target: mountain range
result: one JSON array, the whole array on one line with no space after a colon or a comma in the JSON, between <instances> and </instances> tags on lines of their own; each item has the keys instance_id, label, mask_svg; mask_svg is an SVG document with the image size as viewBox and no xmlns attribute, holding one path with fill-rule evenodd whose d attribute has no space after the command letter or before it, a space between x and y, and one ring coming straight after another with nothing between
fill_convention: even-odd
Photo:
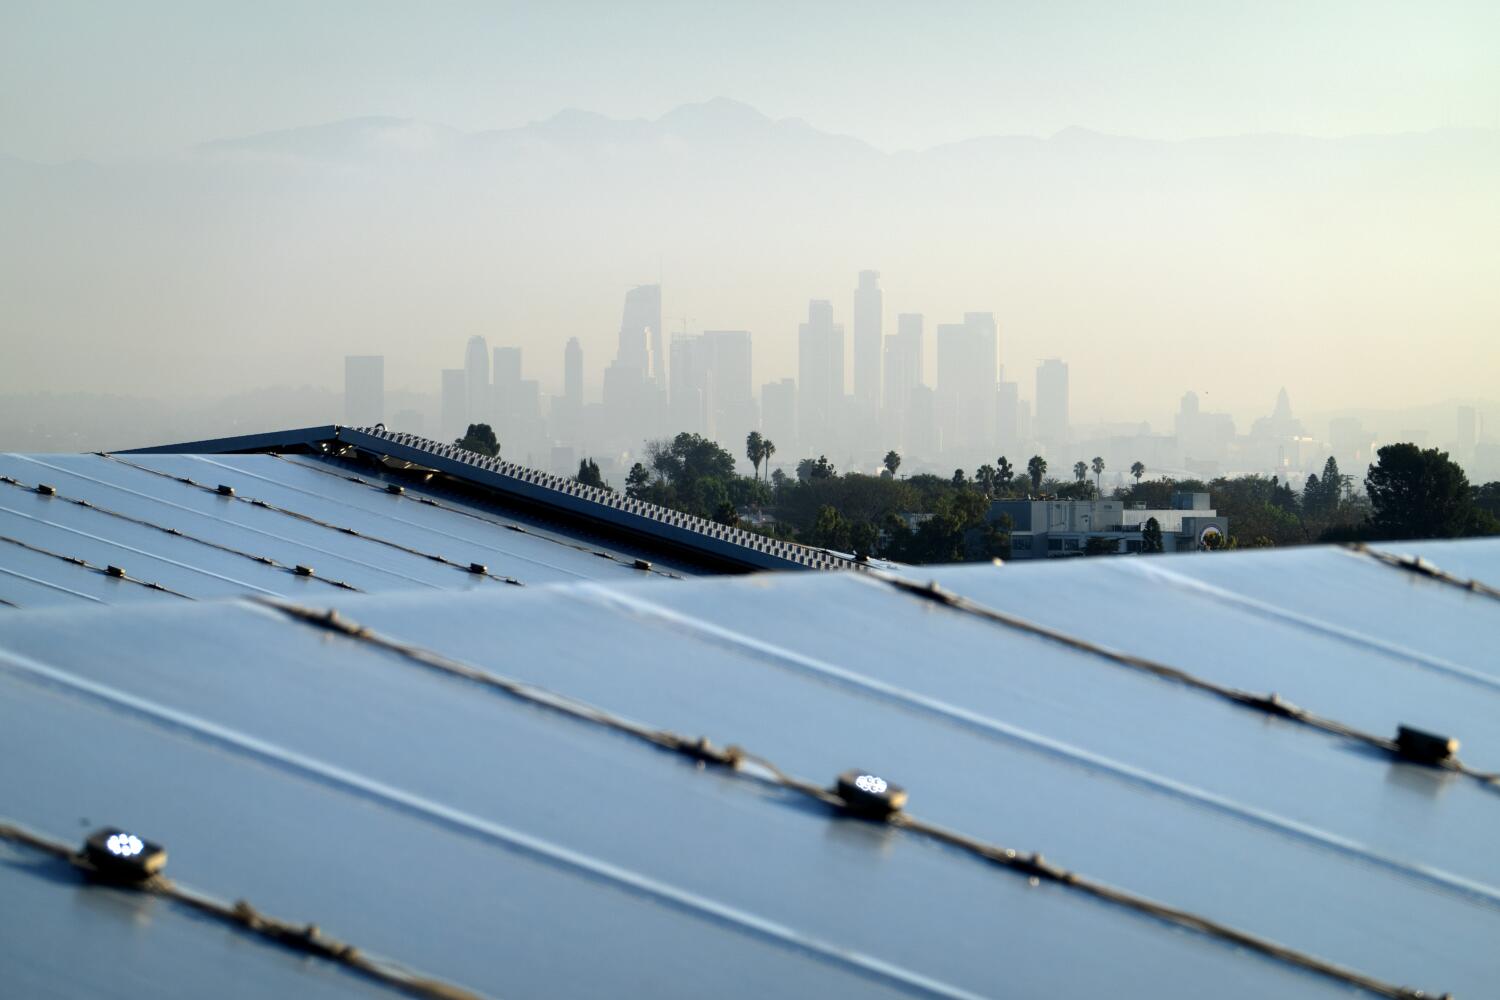
<instances>
[{"instance_id":1,"label":"mountain range","mask_svg":"<svg viewBox=\"0 0 1500 1000\"><path fill-rule=\"evenodd\" d=\"M1007 373L1027 384L1037 359L1059 355L1073 363L1075 408L1083 419L1166 414L1186 387L1212 391L1223 406L1257 412L1279 384L1321 410L1359 405L1374 393L1402 403L1486 393L1481 372L1500 370L1500 131L1462 130L1328 139L1266 134L1162 142L1070 128L1049 137L987 136L919 151L889 152L720 98L648 119L618 120L576 109L516 128L470 132L408 119L372 117L218 140L161 158L45 165L0 158L0 334L8 348L0 390L161 391L183 383L217 393L299 381L337 387L344 353L385 353L392 384L429 392L472 334L524 348L528 376L556 382L566 338L581 338L589 383L614 354L621 296L630 285L663 279L670 329L750 328L755 337L757 383L796 373L796 328L810 298L829 298L846 324L856 271L881 270L888 325L897 311L924 312L931 327L975 310L996 312Z\"/></svg>"}]
</instances>

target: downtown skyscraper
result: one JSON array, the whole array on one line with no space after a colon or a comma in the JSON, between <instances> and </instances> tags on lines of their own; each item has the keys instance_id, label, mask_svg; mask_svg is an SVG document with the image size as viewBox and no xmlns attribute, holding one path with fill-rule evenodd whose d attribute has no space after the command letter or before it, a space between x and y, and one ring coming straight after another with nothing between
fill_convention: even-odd
<instances>
[{"instance_id":1,"label":"downtown skyscraper","mask_svg":"<svg viewBox=\"0 0 1500 1000\"><path fill-rule=\"evenodd\" d=\"M943 452L970 452L981 458L992 450L997 436L996 417L998 358L997 330L993 314L986 312L965 313L963 324L939 324L936 334L937 356L937 378L934 403Z\"/></svg>"},{"instance_id":2,"label":"downtown skyscraper","mask_svg":"<svg viewBox=\"0 0 1500 1000\"><path fill-rule=\"evenodd\" d=\"M853 396L863 418L872 419L879 406L881 395L881 371L883 295L878 283L879 272L872 270L860 271L853 299L852 339L853 343Z\"/></svg>"},{"instance_id":3,"label":"downtown skyscraper","mask_svg":"<svg viewBox=\"0 0 1500 1000\"><path fill-rule=\"evenodd\" d=\"M1069 383L1068 364L1058 359L1047 359L1039 365L1036 372L1034 433L1037 439L1050 448L1057 448L1067 443L1070 435L1069 398Z\"/></svg>"},{"instance_id":4,"label":"downtown skyscraper","mask_svg":"<svg viewBox=\"0 0 1500 1000\"><path fill-rule=\"evenodd\" d=\"M800 443L803 448L829 450L836 436L844 400L844 330L842 325L833 323L833 306L828 300L812 300L809 304L808 321L799 325L798 416Z\"/></svg>"},{"instance_id":5,"label":"downtown skyscraper","mask_svg":"<svg viewBox=\"0 0 1500 1000\"><path fill-rule=\"evenodd\" d=\"M661 285L655 284L634 287L626 295L619 335L618 365L639 370L642 376L665 390L667 361L663 341Z\"/></svg>"}]
</instances>

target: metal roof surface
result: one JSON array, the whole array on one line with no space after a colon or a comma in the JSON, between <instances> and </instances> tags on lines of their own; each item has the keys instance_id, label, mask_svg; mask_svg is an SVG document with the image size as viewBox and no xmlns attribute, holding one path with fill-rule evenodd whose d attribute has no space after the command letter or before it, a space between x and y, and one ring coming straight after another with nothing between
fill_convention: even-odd
<instances>
[{"instance_id":1,"label":"metal roof surface","mask_svg":"<svg viewBox=\"0 0 1500 1000\"><path fill-rule=\"evenodd\" d=\"M589 579L613 580L690 575L700 571L661 553L559 527L526 512L501 510L317 455L6 455L0 456L0 598L19 607L77 603L163 602L253 594L311 600L324 591L464 590ZM216 493L220 484L234 488L233 497ZM122 578L107 575L110 565L125 572ZM638 558L651 563L649 572L635 567ZM403 494L387 493L387 485L402 485ZM48 496L36 491L42 484L56 491ZM297 566L309 567L313 575L298 575ZM471 562L482 565L484 573L470 572Z\"/></svg>"},{"instance_id":2,"label":"metal roof surface","mask_svg":"<svg viewBox=\"0 0 1500 1000\"><path fill-rule=\"evenodd\" d=\"M739 746L819 785L856 766L907 787L911 813L1390 982L1460 996L1492 996L1500 975L1500 855L1493 850L1498 788L1471 775L1405 761L1373 744L1217 697L1213 684L1279 695L1341 725L1388 736L1402 723L1461 738L1469 766L1500 771L1500 601L1491 593L1345 549L1311 548L1276 552L1079 560L1064 564L920 568L965 603L938 601L872 574L767 574L660 585L633 576L539 587L361 595L326 587L293 596L404 645L410 655L245 600L0 613L0 813L62 837L108 822L167 844L174 879L291 919L314 921L358 945L489 995L841 995L1233 997L1352 995L1349 986L1047 880L1033 881L912 829L849 818L814 800L432 667L428 654L533 685L639 723ZM0 906L0 963L45 991L76 978L101 996L136 996L154 968L183 968L183 982L211 982L221 966L243 993L367 994L371 985L200 919L183 919L167 900L87 887L73 874L0 842L0 898L26 899L36 921ZM1500 578L1500 549L1482 541L1412 547L1440 567L1490 583ZM1154 674L1140 663L1163 663L1205 681L1200 687ZM156 995L202 995L161 983Z\"/></svg>"},{"instance_id":3,"label":"metal roof surface","mask_svg":"<svg viewBox=\"0 0 1500 1000\"><path fill-rule=\"evenodd\" d=\"M158 454L309 453L395 468L416 467L479 489L501 503L541 510L561 520L612 533L640 538L653 547L673 547L724 572L790 569L860 569L865 565L851 556L791 542L709 520L497 458L486 457L453 445L409 434L388 431L381 425L360 428L331 425L221 439L174 444L139 450L128 454Z\"/></svg>"}]
</instances>

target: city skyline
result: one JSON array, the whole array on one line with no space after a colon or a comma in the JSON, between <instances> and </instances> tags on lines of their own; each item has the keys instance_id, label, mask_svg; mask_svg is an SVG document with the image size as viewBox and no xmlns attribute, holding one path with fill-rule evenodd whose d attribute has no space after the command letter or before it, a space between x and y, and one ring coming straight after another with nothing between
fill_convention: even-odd
<instances>
[{"instance_id":1,"label":"city skyline","mask_svg":"<svg viewBox=\"0 0 1500 1000\"><path fill-rule=\"evenodd\" d=\"M509 457L565 475L582 457L597 459L606 476L620 479L626 466L646 456L649 443L684 433L704 435L738 455L741 438L753 430L775 442L781 469L821 454L852 469L878 470L886 450L897 450L909 470L930 471L987 464L997 452L1010 455L1013 467L1030 454L1043 455L1061 478L1068 464L1092 456L1111 470L1111 481L1120 484L1137 461L1153 473L1209 479L1222 474L1260 474L1298 483L1329 456L1357 468L1391 439L1354 418L1333 418L1322 437L1295 415L1287 388L1280 387L1270 412L1238 425L1232 415L1207 408L1196 391L1183 392L1168 429L1144 421L1091 426L1073 420L1070 365L1060 357L1040 360L1030 374L1005 354L994 313L967 312L960 323L937 323L932 348L938 358L931 385L921 376L925 317L901 312L872 363L867 340L863 384L881 388L873 397L856 392L852 376L858 367L831 299L811 299L799 331L797 375L752 385L753 335L748 329L672 333L668 361L651 349L664 301L661 285L645 285L625 292L616 356L592 366L603 371L601 391L593 397L583 391L586 358L576 336L563 349L563 392L546 394L539 379L524 379L521 348L494 345L493 378L486 363L491 349L480 335L468 339L464 368L443 370L436 426L420 410L408 408L391 418L394 429L456 440L471 423L490 424ZM1500 468L1500 441L1484 432L1483 419L1473 406L1458 406L1453 415L1454 439L1433 435L1478 475ZM369 415L369 400L381 394L370 382L383 377L383 358L353 355L345 359L345 413ZM852 304L864 334L883 328L877 271L859 271ZM1426 429L1410 429L1402 436L1428 443Z\"/></svg>"},{"instance_id":2,"label":"city skyline","mask_svg":"<svg viewBox=\"0 0 1500 1000\"><path fill-rule=\"evenodd\" d=\"M1275 380L1323 409L1354 408L1376 398L1406 405L1485 394L1500 357L1500 289L1480 278L1495 255L1494 176L1500 176L1500 132L1442 132L1361 140L1306 140L1271 136L1165 143L1074 131L1045 140L986 140L900 157L726 100L685 106L655 122L622 122L579 113L487 137L428 131L416 124L374 119L208 145L179 160L50 168L0 159L0 190L15 198L0 249L14 265L0 276L15 336L0 390L73 388L106 393L124 376L145 393L168 396L184 381L224 395L283 382L288 360L314 385L338 386L337 356L377 352L388 359L393 387L430 392L399 373L436 366L444 331L505 339L550 357L554 338L577 337L591 357L616 348L619 288L665 280L673 293L648 354L665 355L670 334L683 330L745 328L757 333L756 384L790 370L807 299L830 298L854 348L851 274L878 268L884 326L901 313L921 313L935 326L978 308L998 316L1014 358L1096 360L1074 373L1082 420L1167 419L1184 382L1248 421L1264 393L1249 377L1266 356L1287 358ZM159 274L175 273L182 295L152 295ZM90 281L90 296L67 296L65 274ZM1422 330L1423 349L1388 364ZM552 363L536 372L549 387L560 376ZM955 171L969 196L951 199ZM935 364L933 327L924 364ZM753 178L753 197L733 195Z\"/></svg>"}]
</instances>

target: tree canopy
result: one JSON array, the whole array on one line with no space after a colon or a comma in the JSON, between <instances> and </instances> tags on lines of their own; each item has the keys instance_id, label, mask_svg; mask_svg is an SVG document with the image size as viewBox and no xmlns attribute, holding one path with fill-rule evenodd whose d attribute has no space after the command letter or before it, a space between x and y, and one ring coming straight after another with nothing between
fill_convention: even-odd
<instances>
[{"instance_id":1,"label":"tree canopy","mask_svg":"<svg viewBox=\"0 0 1500 1000\"><path fill-rule=\"evenodd\" d=\"M613 490L603 478L598 464L592 458L585 458L580 461L578 472L575 479L582 484L596 487L609 491Z\"/></svg>"},{"instance_id":2,"label":"tree canopy","mask_svg":"<svg viewBox=\"0 0 1500 1000\"><path fill-rule=\"evenodd\" d=\"M498 457L500 450L500 444L493 429L486 423L469 424L465 435L454 442L457 447L489 457Z\"/></svg>"},{"instance_id":3,"label":"tree canopy","mask_svg":"<svg viewBox=\"0 0 1500 1000\"><path fill-rule=\"evenodd\" d=\"M1376 463L1370 467L1365 483L1372 510L1365 527L1366 538L1385 539L1443 538L1489 533L1494 530L1493 519L1476 505L1475 496L1462 469L1443 452L1434 448L1422 449L1410 442L1384 446L1378 450Z\"/></svg>"}]
</instances>

